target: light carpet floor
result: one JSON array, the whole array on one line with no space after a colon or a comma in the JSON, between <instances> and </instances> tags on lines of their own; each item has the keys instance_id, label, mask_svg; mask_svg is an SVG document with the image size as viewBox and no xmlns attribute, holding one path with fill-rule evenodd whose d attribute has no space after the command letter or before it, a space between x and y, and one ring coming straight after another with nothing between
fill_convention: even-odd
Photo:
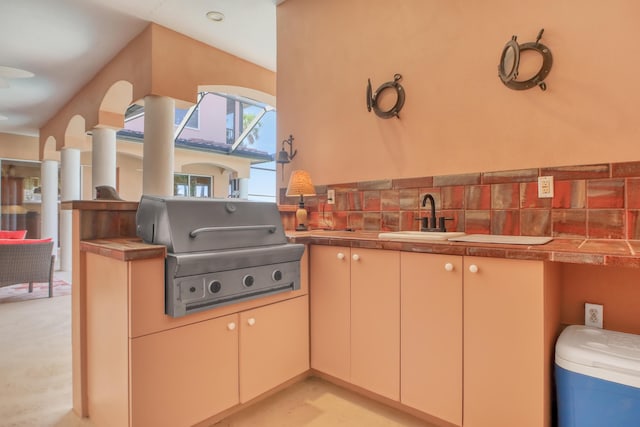
<instances>
[{"instance_id":1,"label":"light carpet floor","mask_svg":"<svg viewBox=\"0 0 640 427\"><path fill-rule=\"evenodd\" d=\"M61 296L0 305L0 427L94 427L90 420L77 417L71 410L71 348L70 325L71 296ZM316 378L310 378L276 394L216 424L215 427L332 427L336 426L365 427L428 426L426 423Z\"/></svg>"}]
</instances>

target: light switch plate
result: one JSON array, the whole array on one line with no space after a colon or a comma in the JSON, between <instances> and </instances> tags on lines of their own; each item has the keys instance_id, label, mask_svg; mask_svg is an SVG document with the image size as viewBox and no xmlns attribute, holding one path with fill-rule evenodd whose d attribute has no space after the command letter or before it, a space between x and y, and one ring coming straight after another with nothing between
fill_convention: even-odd
<instances>
[{"instance_id":1,"label":"light switch plate","mask_svg":"<svg viewBox=\"0 0 640 427\"><path fill-rule=\"evenodd\" d=\"M554 194L554 181L553 176L542 176L538 178L538 198L553 198Z\"/></svg>"}]
</instances>

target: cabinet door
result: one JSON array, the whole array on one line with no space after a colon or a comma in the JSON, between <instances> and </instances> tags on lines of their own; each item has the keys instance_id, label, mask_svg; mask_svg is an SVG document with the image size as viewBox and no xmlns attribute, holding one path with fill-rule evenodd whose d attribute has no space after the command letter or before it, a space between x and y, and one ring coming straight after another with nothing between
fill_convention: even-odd
<instances>
[{"instance_id":1,"label":"cabinet door","mask_svg":"<svg viewBox=\"0 0 640 427\"><path fill-rule=\"evenodd\" d=\"M462 257L456 256L410 253L402 252L401 260L401 403L457 425L462 425L462 314L462 286L463 266Z\"/></svg>"},{"instance_id":2,"label":"cabinet door","mask_svg":"<svg viewBox=\"0 0 640 427\"><path fill-rule=\"evenodd\" d=\"M399 400L400 388L400 306L400 254L396 251L390 251L354 248L351 253L351 383L391 399Z\"/></svg>"},{"instance_id":3,"label":"cabinet door","mask_svg":"<svg viewBox=\"0 0 640 427\"><path fill-rule=\"evenodd\" d=\"M350 381L350 249L345 247L338 247L315 245L311 247L310 262L311 279L310 284L310 311L311 367L322 372L346 381Z\"/></svg>"},{"instance_id":4,"label":"cabinet door","mask_svg":"<svg viewBox=\"0 0 640 427\"><path fill-rule=\"evenodd\" d=\"M244 403L296 376L305 372L309 369L309 337L308 296L303 296L240 313L240 402Z\"/></svg>"},{"instance_id":5,"label":"cabinet door","mask_svg":"<svg viewBox=\"0 0 640 427\"><path fill-rule=\"evenodd\" d=\"M159 426L176 427L193 425L238 403L238 315L235 314L136 338L131 340L131 423L133 427Z\"/></svg>"},{"instance_id":6,"label":"cabinet door","mask_svg":"<svg viewBox=\"0 0 640 427\"><path fill-rule=\"evenodd\" d=\"M537 261L509 260L490 258L465 257L464 300L464 427L477 427L498 426L539 427L548 425L548 410L545 406L545 381L543 297L544 283L544 263Z\"/></svg>"}]
</instances>

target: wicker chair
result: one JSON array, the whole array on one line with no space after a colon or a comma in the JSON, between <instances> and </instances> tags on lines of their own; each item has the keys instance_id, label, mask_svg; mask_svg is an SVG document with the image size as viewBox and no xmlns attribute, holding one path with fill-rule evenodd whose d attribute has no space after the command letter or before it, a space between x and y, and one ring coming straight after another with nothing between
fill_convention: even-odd
<instances>
[{"instance_id":1,"label":"wicker chair","mask_svg":"<svg viewBox=\"0 0 640 427\"><path fill-rule=\"evenodd\" d=\"M0 244L0 287L24 283L29 283L29 292L33 292L33 283L49 283L49 297L52 297L53 289L53 274L55 257L52 253L53 245L53 240L44 242L23 244Z\"/></svg>"}]
</instances>

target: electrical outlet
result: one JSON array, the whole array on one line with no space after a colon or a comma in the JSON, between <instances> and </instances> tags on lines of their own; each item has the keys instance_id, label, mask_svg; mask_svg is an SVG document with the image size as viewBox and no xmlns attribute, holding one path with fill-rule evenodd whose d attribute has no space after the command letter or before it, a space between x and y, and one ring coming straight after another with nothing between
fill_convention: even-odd
<instances>
[{"instance_id":1,"label":"electrical outlet","mask_svg":"<svg viewBox=\"0 0 640 427\"><path fill-rule=\"evenodd\" d=\"M587 303L585 303L585 325L599 328L603 328L603 305Z\"/></svg>"},{"instance_id":2,"label":"electrical outlet","mask_svg":"<svg viewBox=\"0 0 640 427\"><path fill-rule=\"evenodd\" d=\"M333 205L331 204L335 204L335 191L334 189L331 189L327 190L327 203Z\"/></svg>"},{"instance_id":3,"label":"electrical outlet","mask_svg":"<svg viewBox=\"0 0 640 427\"><path fill-rule=\"evenodd\" d=\"M542 176L538 178L538 198L553 198L554 194L554 180L553 176Z\"/></svg>"}]
</instances>

